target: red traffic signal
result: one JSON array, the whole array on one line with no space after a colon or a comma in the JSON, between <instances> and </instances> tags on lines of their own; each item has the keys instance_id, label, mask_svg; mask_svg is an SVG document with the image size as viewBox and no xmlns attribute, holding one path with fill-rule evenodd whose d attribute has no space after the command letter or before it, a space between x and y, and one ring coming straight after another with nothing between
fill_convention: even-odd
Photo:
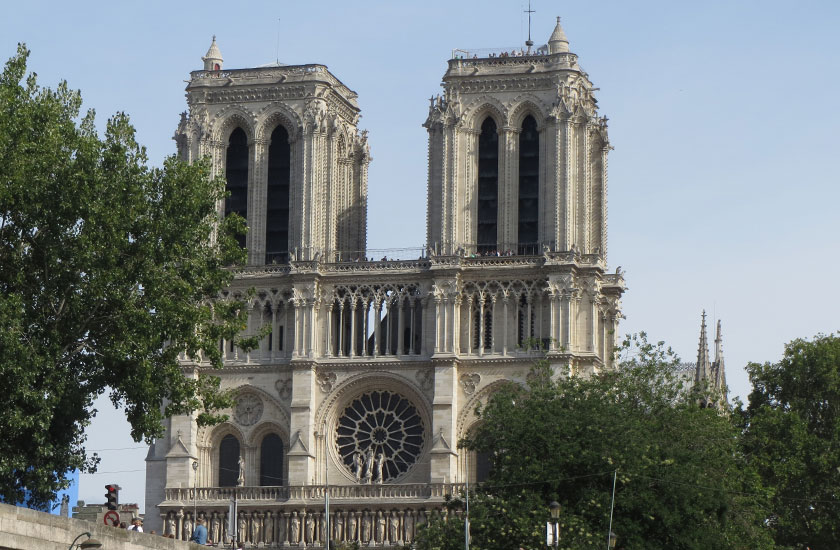
<instances>
[{"instance_id":1,"label":"red traffic signal","mask_svg":"<svg viewBox=\"0 0 840 550\"><path fill-rule=\"evenodd\" d=\"M106 505L109 510L118 510L118 493L120 489L119 485L113 484L109 484L105 486L106 490Z\"/></svg>"}]
</instances>

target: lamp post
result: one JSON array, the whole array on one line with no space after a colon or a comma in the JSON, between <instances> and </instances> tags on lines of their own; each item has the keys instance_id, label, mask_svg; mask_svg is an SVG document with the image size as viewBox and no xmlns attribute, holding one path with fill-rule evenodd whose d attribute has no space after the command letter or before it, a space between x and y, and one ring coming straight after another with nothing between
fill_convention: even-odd
<instances>
[{"instance_id":1,"label":"lamp post","mask_svg":"<svg viewBox=\"0 0 840 550\"><path fill-rule=\"evenodd\" d=\"M91 532L84 532L76 537L70 545L68 550L91 550L98 549L102 548L102 543L96 539L91 538ZM88 538L80 544L76 545L76 543L82 536L87 536Z\"/></svg>"},{"instance_id":2,"label":"lamp post","mask_svg":"<svg viewBox=\"0 0 840 550\"><path fill-rule=\"evenodd\" d=\"M561 505L556 501L552 501L549 506L550 514L552 520L552 524L553 528L552 537L553 543L555 550L558 548L559 530L559 518L561 510Z\"/></svg>"},{"instance_id":3,"label":"lamp post","mask_svg":"<svg viewBox=\"0 0 840 550\"><path fill-rule=\"evenodd\" d=\"M615 548L617 543L617 536L614 532L610 531L609 534L609 548Z\"/></svg>"},{"instance_id":4,"label":"lamp post","mask_svg":"<svg viewBox=\"0 0 840 550\"><path fill-rule=\"evenodd\" d=\"M197 519L197 472L199 464L197 460L192 462L192 467L194 474L194 505L193 524L195 527Z\"/></svg>"}]
</instances>

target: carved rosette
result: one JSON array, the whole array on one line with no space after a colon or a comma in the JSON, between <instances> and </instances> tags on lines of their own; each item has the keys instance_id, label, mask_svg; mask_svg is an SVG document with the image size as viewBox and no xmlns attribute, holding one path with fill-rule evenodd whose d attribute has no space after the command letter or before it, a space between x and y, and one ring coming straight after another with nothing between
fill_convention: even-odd
<instances>
[{"instance_id":1,"label":"carved rosette","mask_svg":"<svg viewBox=\"0 0 840 550\"><path fill-rule=\"evenodd\" d=\"M331 392L336 382L337 377L335 373L331 372L319 372L317 375L317 382L322 392L327 393Z\"/></svg>"},{"instance_id":2,"label":"carved rosette","mask_svg":"<svg viewBox=\"0 0 840 550\"><path fill-rule=\"evenodd\" d=\"M471 395L475 393L476 389L480 382L481 378L478 373L465 373L460 376L460 383L465 394L467 395Z\"/></svg>"},{"instance_id":3,"label":"carved rosette","mask_svg":"<svg viewBox=\"0 0 840 550\"><path fill-rule=\"evenodd\" d=\"M263 402L258 396L251 394L243 394L237 400L234 411L234 417L237 423L243 426L250 426L255 424L261 418L263 411Z\"/></svg>"}]
</instances>

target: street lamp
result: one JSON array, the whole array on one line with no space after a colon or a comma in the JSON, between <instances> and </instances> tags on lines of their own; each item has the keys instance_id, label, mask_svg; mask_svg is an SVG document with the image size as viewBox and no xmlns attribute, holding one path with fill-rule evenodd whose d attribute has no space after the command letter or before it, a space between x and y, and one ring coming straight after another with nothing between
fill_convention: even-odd
<instances>
[{"instance_id":1,"label":"street lamp","mask_svg":"<svg viewBox=\"0 0 840 550\"><path fill-rule=\"evenodd\" d=\"M76 537L71 544L67 550L79 550L77 549L86 550L91 550L98 549L102 548L102 543L95 539L91 538L91 532L84 532ZM84 541L78 545L75 543L83 536L89 537Z\"/></svg>"},{"instance_id":2,"label":"street lamp","mask_svg":"<svg viewBox=\"0 0 840 550\"><path fill-rule=\"evenodd\" d=\"M194 506L193 525L196 525L197 517L197 471L199 464L197 460L192 462L192 468L194 472Z\"/></svg>"},{"instance_id":3,"label":"street lamp","mask_svg":"<svg viewBox=\"0 0 840 550\"><path fill-rule=\"evenodd\" d=\"M615 548L617 543L617 536L614 532L610 531L609 534L609 548Z\"/></svg>"},{"instance_id":4,"label":"street lamp","mask_svg":"<svg viewBox=\"0 0 840 550\"><path fill-rule=\"evenodd\" d=\"M550 516L552 520L553 530L553 535L552 537L555 550L558 548L559 538L559 526L558 526L561 509L561 505L556 501L552 501L549 506Z\"/></svg>"}]
</instances>

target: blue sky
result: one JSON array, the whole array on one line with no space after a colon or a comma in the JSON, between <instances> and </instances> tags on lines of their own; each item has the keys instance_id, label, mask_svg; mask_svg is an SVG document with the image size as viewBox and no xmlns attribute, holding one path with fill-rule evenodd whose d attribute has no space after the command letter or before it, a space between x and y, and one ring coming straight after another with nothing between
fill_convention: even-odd
<instances>
[{"instance_id":1,"label":"blue sky","mask_svg":"<svg viewBox=\"0 0 840 550\"><path fill-rule=\"evenodd\" d=\"M745 396L750 388L742 367L749 361L777 361L787 340L837 330L838 297L832 283L840 268L837 206L840 201L840 179L835 165L840 114L835 105L840 79L840 58L836 43L840 3L832 1L639 1L557 2L533 0L532 36L537 44L545 43L559 14L573 50L597 87L601 113L610 117L609 212L609 262L625 270L629 288L624 301L622 332L647 331L653 339L666 341L688 361L696 356L701 309L722 320L729 382L734 394ZM453 48L509 47L522 44L527 36L526 2L516 1L334 2L241 2L53 2L9 2L0 21L0 58L9 58L21 40L32 50L30 65L45 86L66 79L97 112L100 128L114 111L128 112L153 165L174 151L173 133L185 105L184 88L189 71L202 68L201 59L215 33L227 68L250 67L277 60L288 64L323 63L358 95L374 158L370 167L368 240L369 248L422 247L425 233L426 134L421 126ZM126 422L102 400L97 403L101 414L89 430L89 447L103 450L100 470L114 474L81 475L80 499L104 503L104 484L116 481L124 488L121 501L143 503L145 450L129 439Z\"/></svg>"}]
</instances>

